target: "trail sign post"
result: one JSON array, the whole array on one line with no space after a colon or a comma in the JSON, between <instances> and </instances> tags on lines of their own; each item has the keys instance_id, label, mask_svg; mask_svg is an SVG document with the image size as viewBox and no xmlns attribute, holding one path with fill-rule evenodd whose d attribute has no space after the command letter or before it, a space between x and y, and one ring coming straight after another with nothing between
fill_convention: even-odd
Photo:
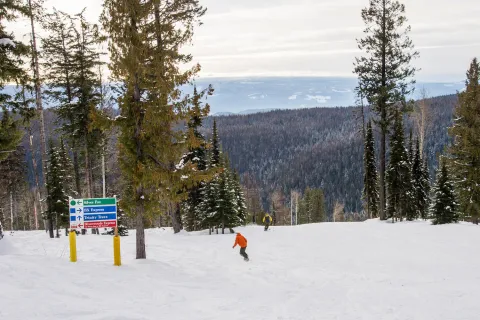
<instances>
[{"instance_id":1,"label":"trail sign post","mask_svg":"<svg viewBox=\"0 0 480 320\"><path fill-rule=\"evenodd\" d=\"M70 229L82 229L105 228L113 228L117 227L117 203L116 198L94 198L90 199L70 199L69 203L70 221Z\"/></svg>"}]
</instances>

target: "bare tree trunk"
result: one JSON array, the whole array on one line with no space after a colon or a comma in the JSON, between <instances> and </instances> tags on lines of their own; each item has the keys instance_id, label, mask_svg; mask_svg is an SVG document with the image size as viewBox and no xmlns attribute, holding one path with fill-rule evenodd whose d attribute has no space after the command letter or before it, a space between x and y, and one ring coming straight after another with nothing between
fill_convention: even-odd
<instances>
[{"instance_id":1,"label":"bare tree trunk","mask_svg":"<svg viewBox=\"0 0 480 320\"><path fill-rule=\"evenodd\" d=\"M78 156L78 152L75 148L75 144L74 141L72 146L73 152L73 160L75 179L75 185L78 196L80 198L82 197L82 193L80 181L80 172Z\"/></svg>"},{"instance_id":2,"label":"bare tree trunk","mask_svg":"<svg viewBox=\"0 0 480 320\"><path fill-rule=\"evenodd\" d=\"M14 192L10 191L10 208L11 224L11 231L15 230L14 229L14 225L13 210L13 193Z\"/></svg>"},{"instance_id":3,"label":"bare tree trunk","mask_svg":"<svg viewBox=\"0 0 480 320\"><path fill-rule=\"evenodd\" d=\"M183 229L181 221L181 210L180 203L176 203L175 205L175 209L172 212L172 226L175 234L180 232Z\"/></svg>"},{"instance_id":4,"label":"bare tree trunk","mask_svg":"<svg viewBox=\"0 0 480 320\"><path fill-rule=\"evenodd\" d=\"M135 222L136 220L136 259L146 259L145 239L144 216L144 208L143 199L141 199L143 195L143 187L139 186L136 190L137 200L135 211L136 217Z\"/></svg>"},{"instance_id":5,"label":"bare tree trunk","mask_svg":"<svg viewBox=\"0 0 480 320\"><path fill-rule=\"evenodd\" d=\"M106 196L106 178L105 161L105 150L104 145L103 143L102 152L101 162L102 168L102 197L105 198Z\"/></svg>"},{"instance_id":6,"label":"bare tree trunk","mask_svg":"<svg viewBox=\"0 0 480 320\"><path fill-rule=\"evenodd\" d=\"M380 201L379 206L379 210L380 220L386 220L386 214L385 210L386 206L386 193L385 178L386 156L386 132L382 131L381 135L380 154L380 186L379 199Z\"/></svg>"},{"instance_id":7,"label":"bare tree trunk","mask_svg":"<svg viewBox=\"0 0 480 320\"><path fill-rule=\"evenodd\" d=\"M40 189L38 173L36 159L34 151L33 142L33 138L31 126L30 126L28 130L29 130L29 147L31 155L32 165L35 182L36 187L34 191L34 204L35 208L34 209L35 229L38 230L39 228L38 218L37 207L37 203L41 214L43 211L40 193Z\"/></svg>"}]
</instances>

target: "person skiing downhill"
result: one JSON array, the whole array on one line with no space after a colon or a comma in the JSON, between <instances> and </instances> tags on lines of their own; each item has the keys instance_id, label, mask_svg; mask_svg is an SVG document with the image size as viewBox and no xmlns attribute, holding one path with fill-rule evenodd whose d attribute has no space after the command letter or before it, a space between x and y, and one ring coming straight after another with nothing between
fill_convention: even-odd
<instances>
[{"instance_id":1,"label":"person skiing downhill","mask_svg":"<svg viewBox=\"0 0 480 320\"><path fill-rule=\"evenodd\" d=\"M247 253L246 252L247 244L247 240L244 236L237 232L235 242L233 248L235 248L238 244L240 247L240 254L244 259L245 261L249 261L249 258Z\"/></svg>"},{"instance_id":2,"label":"person skiing downhill","mask_svg":"<svg viewBox=\"0 0 480 320\"><path fill-rule=\"evenodd\" d=\"M264 222L265 227L264 231L267 231L269 227L272 222L273 219L272 218L268 213L266 213L263 219L263 224Z\"/></svg>"}]
</instances>

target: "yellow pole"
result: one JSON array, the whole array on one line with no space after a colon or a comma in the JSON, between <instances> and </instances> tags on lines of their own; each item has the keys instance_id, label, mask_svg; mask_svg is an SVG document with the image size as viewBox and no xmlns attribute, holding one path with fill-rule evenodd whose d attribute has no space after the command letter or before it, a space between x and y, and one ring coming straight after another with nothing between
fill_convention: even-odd
<instances>
[{"instance_id":1,"label":"yellow pole","mask_svg":"<svg viewBox=\"0 0 480 320\"><path fill-rule=\"evenodd\" d=\"M77 260L76 241L76 231L72 229L71 229L69 233L70 251L70 261L72 262L76 262Z\"/></svg>"},{"instance_id":2,"label":"yellow pole","mask_svg":"<svg viewBox=\"0 0 480 320\"><path fill-rule=\"evenodd\" d=\"M115 234L113 239L114 253L114 265L117 266L121 266L120 244L120 238L118 234L118 228L115 228Z\"/></svg>"}]
</instances>

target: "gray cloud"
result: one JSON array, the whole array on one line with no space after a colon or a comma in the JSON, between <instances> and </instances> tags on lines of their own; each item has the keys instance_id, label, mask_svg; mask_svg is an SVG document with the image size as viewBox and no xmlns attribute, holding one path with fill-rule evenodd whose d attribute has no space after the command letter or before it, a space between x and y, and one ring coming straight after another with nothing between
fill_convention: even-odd
<instances>
[{"instance_id":1,"label":"gray cloud","mask_svg":"<svg viewBox=\"0 0 480 320\"><path fill-rule=\"evenodd\" d=\"M203 26L197 29L193 44L183 49L193 54L195 61L202 64L202 76L287 75L317 75L352 76L352 65L355 56L359 54L355 39L363 36L363 23L360 16L361 9L368 5L368 0L246 0L239 1L226 0L201 0L208 9ZM457 0L453 5L451 0L403 0L412 29L411 37L422 56L414 64L422 69L417 76L419 80L455 81L462 80L471 58L480 54L480 6L477 0ZM87 17L93 21L97 21L102 8L100 0L67 1L63 0L47 0L47 5L73 14L87 7ZM27 20L15 24L16 34L28 34Z\"/></svg>"}]
</instances>

